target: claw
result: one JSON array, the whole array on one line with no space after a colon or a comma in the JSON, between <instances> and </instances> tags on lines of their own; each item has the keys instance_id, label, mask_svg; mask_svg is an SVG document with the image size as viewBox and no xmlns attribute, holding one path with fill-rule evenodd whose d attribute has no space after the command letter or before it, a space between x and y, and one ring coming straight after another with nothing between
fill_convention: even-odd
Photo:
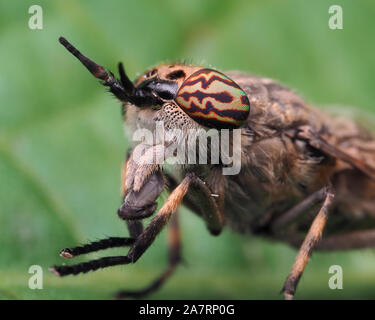
<instances>
[{"instance_id":1,"label":"claw","mask_svg":"<svg viewBox=\"0 0 375 320\"><path fill-rule=\"evenodd\" d=\"M74 255L73 255L71 250L68 248L66 248L62 250L61 249L60 256L64 258L68 258L70 259L74 257Z\"/></svg>"},{"instance_id":2,"label":"claw","mask_svg":"<svg viewBox=\"0 0 375 320\"><path fill-rule=\"evenodd\" d=\"M51 272L56 275L56 276L61 277L61 274L56 270L56 266L52 266L54 267L50 267L49 270Z\"/></svg>"},{"instance_id":3,"label":"claw","mask_svg":"<svg viewBox=\"0 0 375 320\"><path fill-rule=\"evenodd\" d=\"M284 300L293 300L294 296L293 294L285 292L284 295Z\"/></svg>"}]
</instances>

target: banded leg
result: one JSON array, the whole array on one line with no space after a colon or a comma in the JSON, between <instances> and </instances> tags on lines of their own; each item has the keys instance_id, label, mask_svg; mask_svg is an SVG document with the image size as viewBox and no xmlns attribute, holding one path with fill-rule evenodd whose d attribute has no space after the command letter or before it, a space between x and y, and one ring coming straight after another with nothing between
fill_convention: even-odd
<instances>
[{"instance_id":1,"label":"banded leg","mask_svg":"<svg viewBox=\"0 0 375 320\"><path fill-rule=\"evenodd\" d=\"M112 237L109 238L89 243L84 245L71 248L66 248L60 251L60 256L66 258L73 258L79 255L85 254L111 248L129 246L135 243L135 238Z\"/></svg>"},{"instance_id":2,"label":"banded leg","mask_svg":"<svg viewBox=\"0 0 375 320\"><path fill-rule=\"evenodd\" d=\"M124 204L119 210L119 214L123 219L123 215L132 219L141 219L152 214L155 210L157 205L155 201L163 189L164 185L163 179L160 173L154 173L151 177L149 182L138 192L131 191L126 194L124 189L122 189L123 194L125 196ZM79 255L115 247L131 246L135 243L135 239L142 233L143 229L142 223L139 221L127 221L131 238L112 237L72 248L66 248L61 251L60 255L65 258L72 258ZM67 270L74 274L81 272L86 272L86 268L97 268L105 266L115 265L122 259L116 259L104 258L88 263L84 264L80 267L74 268L63 268L54 266L49 270L58 275L63 275Z\"/></svg>"},{"instance_id":3,"label":"banded leg","mask_svg":"<svg viewBox=\"0 0 375 320\"><path fill-rule=\"evenodd\" d=\"M126 197L124 203L119 210L118 214L121 218L130 220L141 219L151 215L155 210L157 206L155 200L163 190L164 186L164 182L160 173L154 173L151 177L148 183L142 187L142 189L138 192L130 191ZM71 248L66 248L61 251L60 255L65 258L72 258L79 255L115 247L130 246L135 242L135 238L141 234L143 230L142 224L134 222L134 224L127 220L129 229L131 234L131 238L126 238L112 237L94 242L84 245Z\"/></svg>"},{"instance_id":4,"label":"banded leg","mask_svg":"<svg viewBox=\"0 0 375 320\"><path fill-rule=\"evenodd\" d=\"M110 266L127 264L136 262L141 256L150 246L156 237L168 222L173 213L181 203L191 183L195 181L196 178L194 174L189 173L177 187L172 192L165 203L147 227L137 239L130 249L127 256L107 257L78 264L69 266L53 266L50 270L57 275L62 276L73 274L85 273L92 270L96 270L100 268L105 268Z\"/></svg>"},{"instance_id":5,"label":"banded leg","mask_svg":"<svg viewBox=\"0 0 375 320\"><path fill-rule=\"evenodd\" d=\"M181 243L180 230L178 220L178 214L177 212L172 216L169 228L168 238L169 256L169 264L165 271L156 279L148 286L143 289L139 290L130 291L124 290L120 291L116 294L116 298L137 298L144 297L157 290L161 287L164 283L173 273L175 269L181 261Z\"/></svg>"},{"instance_id":6,"label":"banded leg","mask_svg":"<svg viewBox=\"0 0 375 320\"><path fill-rule=\"evenodd\" d=\"M74 265L68 266L54 266L48 269L57 276L76 275L82 273L87 273L87 272L96 270L100 268L105 268L111 266L127 264L131 263L131 260L126 256L115 256L111 257L106 257Z\"/></svg>"},{"instance_id":7,"label":"banded leg","mask_svg":"<svg viewBox=\"0 0 375 320\"><path fill-rule=\"evenodd\" d=\"M283 288L284 296L286 300L291 300L293 299L296 288L305 268L315 246L320 239L328 217L329 210L332 204L334 195L332 190L330 186L327 190L324 202L319 212L316 216L300 248L290 273L285 283Z\"/></svg>"},{"instance_id":8,"label":"banded leg","mask_svg":"<svg viewBox=\"0 0 375 320\"><path fill-rule=\"evenodd\" d=\"M189 190L182 203L195 213L199 215L205 222L207 227L211 234L216 236L220 234L225 223L223 212L223 207L225 191L223 188L225 183L219 179L214 179L212 185L219 186L218 190L213 190L203 181L200 178L196 177L193 187L189 189ZM165 175L168 185L173 188L178 184L171 174L166 173ZM217 171L213 170L213 176L217 177Z\"/></svg>"},{"instance_id":9,"label":"banded leg","mask_svg":"<svg viewBox=\"0 0 375 320\"><path fill-rule=\"evenodd\" d=\"M172 192L169 196L167 200L162 207L157 213L150 223L141 235L139 236L134 244L129 251L128 255L132 260L132 262L136 262L140 257L148 248L153 242L156 237L161 231L167 223L173 213L181 203L191 183L195 182L197 178L193 173L188 173L182 181Z\"/></svg>"}]
</instances>

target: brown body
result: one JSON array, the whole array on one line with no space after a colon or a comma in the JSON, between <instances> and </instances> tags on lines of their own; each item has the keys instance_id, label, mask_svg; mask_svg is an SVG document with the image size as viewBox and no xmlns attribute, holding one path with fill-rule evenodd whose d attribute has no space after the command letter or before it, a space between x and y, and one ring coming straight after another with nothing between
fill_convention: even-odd
<instances>
[{"instance_id":1,"label":"brown body","mask_svg":"<svg viewBox=\"0 0 375 320\"><path fill-rule=\"evenodd\" d=\"M251 105L251 110L247 122L242 128L242 170L237 176L220 176L220 187L224 187L224 208L223 212L227 224L233 229L240 232L255 232L265 236L281 238L291 242L300 233L306 233L316 212L311 207L312 215L307 214L284 229L274 230L270 227L278 217L311 194L325 186L331 180L337 193L326 229L326 234L341 233L347 231L375 227L375 182L359 170L348 163L313 148L305 141L296 137L297 131L300 127L310 126L330 143L371 165L375 168L375 138L349 119L331 117L323 112L310 106L299 96L288 88L272 80L235 72L226 72L247 94ZM162 114L163 110L140 109L131 105L126 105L126 128L146 127ZM212 168L208 165L206 169L199 168L199 176L215 190L217 175L212 175ZM182 66L176 65L169 67L165 65L153 70L161 70L159 76L162 77ZM197 195L190 195L191 202L200 203L206 201ZM186 171L186 166L175 168ZM206 206L202 206L198 211L206 210ZM187 75L191 71L184 66ZM183 112L174 106L183 117Z\"/></svg>"},{"instance_id":2,"label":"brown body","mask_svg":"<svg viewBox=\"0 0 375 320\"><path fill-rule=\"evenodd\" d=\"M229 223L239 230L263 230L265 225L273 222L279 215L304 199L315 191L325 186L331 180L335 191L335 199L325 231L327 235L331 233L341 233L351 230L375 227L375 182L357 169L339 159L332 157L310 147L308 143L295 137L295 130L304 125L310 126L329 142L371 165L375 168L375 139L350 120L332 118L320 110L312 108L291 90L271 80L238 74L229 74L247 93L251 103L251 111L243 141L244 162L241 173L237 176L228 176L228 191L224 211ZM312 221L313 216L308 216L285 230L278 230L286 235L298 231L306 232ZM265 228L266 236L269 231Z\"/></svg>"},{"instance_id":3,"label":"brown body","mask_svg":"<svg viewBox=\"0 0 375 320\"><path fill-rule=\"evenodd\" d=\"M61 257L72 258L78 255L114 247L131 246L126 256L106 257L73 265L52 267L51 271L60 276L82 273L115 265L135 263L152 244L155 238L170 220L169 237L170 256L168 268L149 286L142 290L118 292L117 297L139 297L150 293L158 288L171 274L181 260L177 209L183 202L202 218L212 234L218 235L226 224L237 232L253 233L273 239L285 241L300 248L283 290L286 299L293 298L299 280L314 248L329 249L342 249L375 247L375 138L351 120L331 117L320 110L311 107L299 96L289 89L271 80L237 72L226 73L247 95L251 108L246 122L240 127L241 165L239 174L223 175L224 161L214 164L191 164L177 165L169 171L158 161L171 143L186 145L186 151L196 147L188 138L198 139L192 129L202 129L203 133L208 129L189 117L175 101L176 91L190 75L202 67L179 64L162 64L144 73L133 84L126 75L123 65L119 64L120 79L116 79L113 74L83 55L63 37L58 40L69 51L122 102L127 132L131 134L137 129L147 129L155 134L156 123L162 121L167 133L179 128L180 134L161 142L153 138L143 153L130 152L123 166L122 189L123 203L118 211L118 216L127 222L130 238L112 237L81 246L62 250ZM154 214L157 205L156 200L166 185L170 184L171 194L144 230L141 220ZM213 147L209 144L197 153L210 153Z\"/></svg>"}]
</instances>

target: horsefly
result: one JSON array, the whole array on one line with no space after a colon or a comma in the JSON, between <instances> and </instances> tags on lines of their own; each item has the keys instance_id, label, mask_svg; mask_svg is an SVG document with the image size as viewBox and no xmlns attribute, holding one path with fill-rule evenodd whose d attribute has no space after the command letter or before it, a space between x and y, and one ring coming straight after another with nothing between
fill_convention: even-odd
<instances>
[{"instance_id":1,"label":"horsefly","mask_svg":"<svg viewBox=\"0 0 375 320\"><path fill-rule=\"evenodd\" d=\"M140 297L157 290L172 273L181 260L180 239L177 210L182 203L202 218L211 234L219 235L224 226L244 234L253 234L288 243L300 249L283 288L285 299L292 299L299 281L313 249L334 250L375 247L375 137L352 120L332 117L309 105L293 91L275 81L241 72L221 72L196 65L176 64L161 64L148 70L132 83L119 63L119 78L83 55L64 38L59 38L61 44L69 51L120 100L126 128L135 143L123 165L122 188L123 203L118 211L118 216L127 222L130 237L105 239L78 247L61 250L61 257L69 258L95 251L114 247L131 246L126 256L107 257L69 266L55 266L50 269L59 276L82 273L116 265L135 263L150 246L156 237L169 221L169 242L170 252L169 267L149 286L139 291L119 291L118 297ZM167 184L172 190L168 198L144 230L141 220L153 215L157 207L156 201Z\"/></svg>"}]
</instances>

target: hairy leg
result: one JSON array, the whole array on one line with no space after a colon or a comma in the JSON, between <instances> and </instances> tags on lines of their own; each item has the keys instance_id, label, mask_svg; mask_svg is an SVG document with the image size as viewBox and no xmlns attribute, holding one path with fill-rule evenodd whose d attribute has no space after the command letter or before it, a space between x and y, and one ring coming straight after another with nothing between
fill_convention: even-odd
<instances>
[{"instance_id":1,"label":"hairy leg","mask_svg":"<svg viewBox=\"0 0 375 320\"><path fill-rule=\"evenodd\" d=\"M290 273L284 285L283 290L285 299L289 300L293 299L296 288L314 248L320 239L325 225L328 217L329 210L332 204L334 195L332 190L330 186L327 190L324 202L319 212L316 216L300 248Z\"/></svg>"},{"instance_id":2,"label":"hairy leg","mask_svg":"<svg viewBox=\"0 0 375 320\"><path fill-rule=\"evenodd\" d=\"M165 203L144 231L139 236L134 243L126 256L107 257L78 264L69 266L53 266L50 270L57 275L62 276L73 274L85 273L89 271L116 265L128 264L136 262L141 256L150 246L156 237L168 222L173 213L181 203L191 183L195 181L196 178L194 174L189 173L177 187L172 192Z\"/></svg>"},{"instance_id":3,"label":"hairy leg","mask_svg":"<svg viewBox=\"0 0 375 320\"><path fill-rule=\"evenodd\" d=\"M159 289L164 283L173 273L178 264L181 262L181 243L180 230L178 222L178 216L177 212L172 216L169 228L168 238L169 256L169 264L165 271L148 286L142 289L133 291L125 290L119 291L116 295L117 298L137 298L144 297L149 294Z\"/></svg>"},{"instance_id":4,"label":"hairy leg","mask_svg":"<svg viewBox=\"0 0 375 320\"><path fill-rule=\"evenodd\" d=\"M221 183L212 184L221 187L214 190L205 182L197 177L194 182L194 186L190 188L183 201L184 205L197 214L204 220L208 229L212 235L216 235L220 234L225 223L223 212L224 195L225 193L223 188L220 188L225 184ZM165 176L170 187L173 187L177 185L176 179L166 172ZM217 183L217 180L213 181Z\"/></svg>"},{"instance_id":5,"label":"hairy leg","mask_svg":"<svg viewBox=\"0 0 375 320\"><path fill-rule=\"evenodd\" d=\"M91 252L95 252L100 250L104 250L110 248L129 246L135 243L135 238L113 237L109 237L109 238L89 243L84 245L71 248L66 248L60 251L60 256L66 258L73 258L79 255L86 254Z\"/></svg>"}]
</instances>

